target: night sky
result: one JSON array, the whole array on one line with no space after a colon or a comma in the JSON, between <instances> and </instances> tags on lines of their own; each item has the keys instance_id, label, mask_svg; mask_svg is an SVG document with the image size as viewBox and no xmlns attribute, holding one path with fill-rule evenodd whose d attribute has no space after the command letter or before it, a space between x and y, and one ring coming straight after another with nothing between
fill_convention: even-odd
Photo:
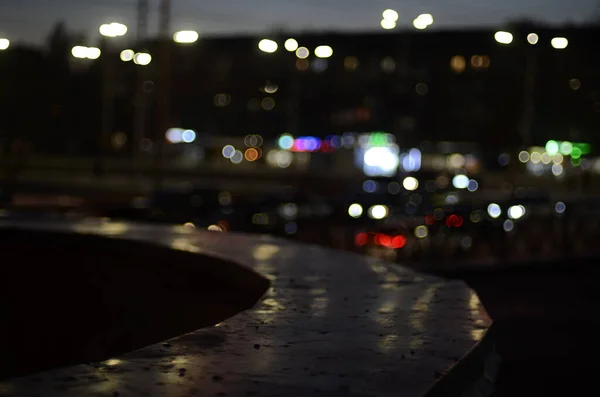
<instances>
[{"instance_id":1,"label":"night sky","mask_svg":"<svg viewBox=\"0 0 600 397\"><path fill-rule=\"evenodd\" d=\"M399 28L408 28L412 26L412 21L419 13L432 13L436 21L432 28L453 28L484 25L501 27L503 22L511 18L528 17L551 23L575 22L580 23L590 20L599 15L600 9L598 0L578 0L571 2L561 0L379 0L172 0L173 6L172 30L193 29L204 35L267 32L275 28L283 28L291 32L303 30L356 30L360 31L380 29L381 12L387 8L393 8L400 13ZM70 30L86 33L91 41L97 34L97 27L102 23L116 21L127 24L134 34L136 19L136 0L0 0L0 37L7 37L14 43L22 41L39 44L57 20L63 19ZM150 27L152 32L157 24L158 0L150 0Z\"/></svg>"}]
</instances>

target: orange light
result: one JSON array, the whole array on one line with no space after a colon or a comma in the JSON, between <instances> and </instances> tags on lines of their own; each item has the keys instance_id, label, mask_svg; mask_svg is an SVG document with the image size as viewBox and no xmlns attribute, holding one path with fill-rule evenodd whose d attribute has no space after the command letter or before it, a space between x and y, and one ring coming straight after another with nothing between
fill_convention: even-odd
<instances>
[{"instance_id":1,"label":"orange light","mask_svg":"<svg viewBox=\"0 0 600 397\"><path fill-rule=\"evenodd\" d=\"M246 150L244 156L247 161L251 162L255 161L259 158L259 154L256 148L250 148Z\"/></svg>"}]
</instances>

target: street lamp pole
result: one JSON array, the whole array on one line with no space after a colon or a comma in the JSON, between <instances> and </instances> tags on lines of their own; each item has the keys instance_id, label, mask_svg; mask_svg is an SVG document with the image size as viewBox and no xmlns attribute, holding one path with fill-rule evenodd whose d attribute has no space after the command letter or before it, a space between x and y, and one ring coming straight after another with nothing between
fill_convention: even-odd
<instances>
[{"instance_id":1,"label":"street lamp pole","mask_svg":"<svg viewBox=\"0 0 600 397\"><path fill-rule=\"evenodd\" d=\"M159 62L158 67L159 73L157 81L157 99L158 113L157 128L155 132L155 139L156 143L154 183L156 189L161 189L163 182L163 178L165 133L169 127L170 111L170 59L171 39L169 36L171 12L171 0L161 0L160 5L159 40Z\"/></svg>"},{"instance_id":2,"label":"street lamp pole","mask_svg":"<svg viewBox=\"0 0 600 397\"><path fill-rule=\"evenodd\" d=\"M134 175L140 170L141 166L140 162L141 158L141 144L146 126L146 108L147 100L146 93L143 87L148 75L146 67L140 67L137 77L137 82L134 97L134 127L132 145L133 170L132 175ZM137 42L136 46L140 46L147 40L148 0L138 0Z\"/></svg>"},{"instance_id":3,"label":"street lamp pole","mask_svg":"<svg viewBox=\"0 0 600 397\"><path fill-rule=\"evenodd\" d=\"M102 79L101 132L99 137L98 150L95 168L97 176L103 175L105 170L108 145L108 140L113 126L114 112L114 77L113 64L110 57L111 53L110 42L110 38L123 37L126 33L128 28L124 25L119 23L114 22L109 24L104 24L100 26L99 31L102 37L101 50L106 54L101 61Z\"/></svg>"}]
</instances>

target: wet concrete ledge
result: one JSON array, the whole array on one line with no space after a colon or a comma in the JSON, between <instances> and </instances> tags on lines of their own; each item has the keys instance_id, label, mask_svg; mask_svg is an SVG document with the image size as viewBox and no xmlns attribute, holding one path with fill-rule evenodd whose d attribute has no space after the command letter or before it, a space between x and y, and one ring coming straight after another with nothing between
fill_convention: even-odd
<instances>
[{"instance_id":1,"label":"wet concrete ledge","mask_svg":"<svg viewBox=\"0 0 600 397\"><path fill-rule=\"evenodd\" d=\"M374 259L314 246L301 245L268 237L204 232L178 227L153 226L97 220L73 222L14 222L7 218L0 223L2 228L73 233L147 243L197 255L205 255L237 263L269 280L272 285L255 306L217 324L99 362L56 369L0 382L0 395L7 396L154 396L177 395L277 396L286 395L420 396L449 368L468 352L482 336L491 323L475 293L463 283L425 275ZM191 306L178 316L195 316Z\"/></svg>"}]
</instances>

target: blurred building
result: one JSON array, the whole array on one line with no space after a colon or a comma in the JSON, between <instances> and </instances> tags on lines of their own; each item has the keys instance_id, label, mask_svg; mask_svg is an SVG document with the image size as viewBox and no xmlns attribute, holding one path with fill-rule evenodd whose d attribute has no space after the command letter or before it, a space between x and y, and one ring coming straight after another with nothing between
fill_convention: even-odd
<instances>
[{"instance_id":1,"label":"blurred building","mask_svg":"<svg viewBox=\"0 0 600 397\"><path fill-rule=\"evenodd\" d=\"M567 27L558 29L521 23L504 29L513 33L512 43L504 44L495 41L494 30L486 29L455 31L404 31L362 34L356 33L293 35L299 46L308 49L307 53L285 44L289 36L279 32L268 37L279 44L275 53L262 52L257 46L262 37L201 38L194 44L173 44L171 64L171 123L173 127L191 129L204 136L246 136L254 133L273 143L284 133L300 136L324 137L349 132L383 131L391 133L402 150L430 141L477 142L495 161L500 151L543 144L549 139L581 141L599 144L596 132L600 126L600 55L593 46L600 36L600 30L594 27ZM48 41L50 51L14 46L0 54L0 128L3 137L21 137L32 141L35 152L92 153L96 150L101 118L102 64L99 60L74 60L65 45L64 26L59 26ZM155 43L121 43L102 53L115 63L114 131L125 135L114 154L128 156L134 141L134 107L139 99L139 74L143 67L146 75L143 89L149 99L146 113L145 146L157 137L155 89L159 54ZM154 58L147 67L119 61L119 52L126 48L148 51ZM334 51L329 58L315 57L315 48L328 45ZM551 41L555 36L568 38L568 46L563 49L552 48Z\"/></svg>"}]
</instances>

